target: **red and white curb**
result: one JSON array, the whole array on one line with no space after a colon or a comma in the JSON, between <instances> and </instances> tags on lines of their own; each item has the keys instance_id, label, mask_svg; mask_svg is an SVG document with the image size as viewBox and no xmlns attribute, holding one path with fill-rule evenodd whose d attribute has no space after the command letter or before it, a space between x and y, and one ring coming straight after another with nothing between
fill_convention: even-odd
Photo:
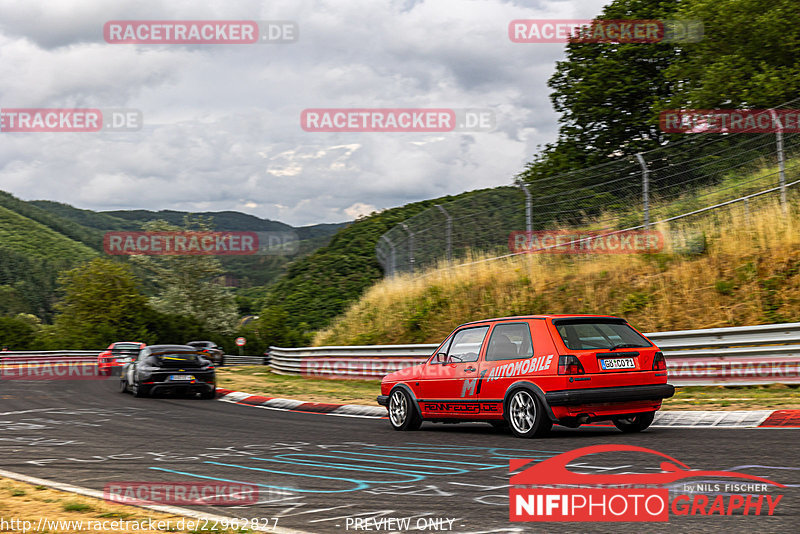
<instances>
[{"instance_id":1,"label":"red and white curb","mask_svg":"<svg viewBox=\"0 0 800 534\"><path fill-rule=\"evenodd\" d=\"M800 410L740 410L738 411L658 411L651 427L694 428L800 428ZM306 402L298 400L260 396L247 393L217 388L218 396L217 400L238 404L277 410L369 418L384 418L388 415L386 408L378 406L348 405ZM592 426L611 426L603 423Z\"/></svg>"},{"instance_id":2,"label":"red and white curb","mask_svg":"<svg viewBox=\"0 0 800 534\"><path fill-rule=\"evenodd\" d=\"M314 413L355 417L380 418L388 416L386 408L378 406L352 405L346 405L308 402L290 399L267 397L240 392L217 388L218 396L217 400L256 407L287 411Z\"/></svg>"}]
</instances>

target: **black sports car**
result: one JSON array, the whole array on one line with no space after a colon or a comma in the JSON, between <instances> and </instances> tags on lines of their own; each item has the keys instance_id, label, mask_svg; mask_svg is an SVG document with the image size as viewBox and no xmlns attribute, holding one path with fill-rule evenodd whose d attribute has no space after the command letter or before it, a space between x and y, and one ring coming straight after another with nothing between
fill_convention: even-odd
<instances>
[{"instance_id":1,"label":"black sports car","mask_svg":"<svg viewBox=\"0 0 800 534\"><path fill-rule=\"evenodd\" d=\"M183 345L154 345L143 348L136 359L124 365L120 375L120 392L130 392L137 397L142 397L152 393L182 392L200 394L202 398L214 398L216 391L216 378L214 365L203 352L194 347Z\"/></svg>"}]
</instances>

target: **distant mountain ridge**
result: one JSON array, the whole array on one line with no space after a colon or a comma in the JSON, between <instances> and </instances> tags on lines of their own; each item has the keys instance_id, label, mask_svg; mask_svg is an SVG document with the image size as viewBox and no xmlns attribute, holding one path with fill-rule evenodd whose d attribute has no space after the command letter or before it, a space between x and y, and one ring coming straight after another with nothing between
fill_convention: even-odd
<instances>
[{"instance_id":1,"label":"distant mountain ridge","mask_svg":"<svg viewBox=\"0 0 800 534\"><path fill-rule=\"evenodd\" d=\"M56 280L60 272L103 254L103 235L110 231L138 231L146 221L163 220L181 226L185 217L200 215L213 218L213 227L220 231L295 231L300 239L300 253L295 256L265 256L219 257L226 271L225 281L238 287L262 287L270 284L283 272L289 263L327 244L336 232L350 223L324 224L298 227L233 211L193 213L173 210L117 210L100 212L77 208L68 204L47 200L24 201L4 191L0 191L0 301L0 315L19 313L33 313L48 321L54 312Z\"/></svg>"}]
</instances>

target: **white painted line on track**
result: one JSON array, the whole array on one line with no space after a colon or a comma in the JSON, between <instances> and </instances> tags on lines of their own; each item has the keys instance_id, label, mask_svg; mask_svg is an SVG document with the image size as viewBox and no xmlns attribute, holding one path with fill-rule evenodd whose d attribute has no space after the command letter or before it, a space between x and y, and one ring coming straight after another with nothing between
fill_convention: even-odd
<instances>
[{"instance_id":1,"label":"white painted line on track","mask_svg":"<svg viewBox=\"0 0 800 534\"><path fill-rule=\"evenodd\" d=\"M0 469L0 476L28 484L45 486L58 490L94 498L106 501L103 491L43 479ZM109 504L128 506L147 509L168 514L177 515L196 519L220 522L225 521L230 522L233 517L215 515L189 509L172 506L154 504L150 505L119 503L108 500ZM258 527L250 530L256 530L278 534L311 534L309 532L279 527L270 528Z\"/></svg>"}]
</instances>

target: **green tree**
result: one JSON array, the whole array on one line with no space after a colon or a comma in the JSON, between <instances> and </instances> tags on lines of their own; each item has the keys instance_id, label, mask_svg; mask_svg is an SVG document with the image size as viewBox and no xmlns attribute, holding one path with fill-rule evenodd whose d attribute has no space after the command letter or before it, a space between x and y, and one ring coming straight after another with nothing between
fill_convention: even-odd
<instances>
[{"instance_id":1,"label":"green tree","mask_svg":"<svg viewBox=\"0 0 800 534\"><path fill-rule=\"evenodd\" d=\"M92 349L103 348L112 342L122 340L147 341L149 337L146 324L151 313L147 305L147 299L139 290L137 282L128 266L105 259L96 259L86 264L63 273L58 279L64 294L63 300L56 306L59 312L55 319L53 333L63 349Z\"/></svg>"},{"instance_id":2,"label":"green tree","mask_svg":"<svg viewBox=\"0 0 800 534\"><path fill-rule=\"evenodd\" d=\"M553 92L550 96L555 110L561 115L558 142L545 146L520 175L526 182L575 169L605 162L610 155L631 154L659 146L665 139L658 126L655 104L673 93L674 85L665 76L666 70L684 54L684 50L674 43L600 43L572 41L566 45L566 59L557 63L555 72L547 82ZM679 3L675 0L616 0L603 9L597 20L634 19L671 19Z\"/></svg>"},{"instance_id":3,"label":"green tree","mask_svg":"<svg viewBox=\"0 0 800 534\"><path fill-rule=\"evenodd\" d=\"M238 316L236 302L233 293L216 280L226 272L218 259L210 256L196 255L132 256L131 261L149 273L158 290L158 295L150 300L151 307L164 314L196 318L208 329L225 334L233 333ZM183 229L164 221L154 221L143 224L144 230L153 232L162 231L211 231L211 221L202 218L192 219L186 218Z\"/></svg>"},{"instance_id":4,"label":"green tree","mask_svg":"<svg viewBox=\"0 0 800 534\"><path fill-rule=\"evenodd\" d=\"M7 347L11 350L34 350L36 338L40 327L39 319L32 315L28 314L18 314L17 316L11 317L0 317L0 348Z\"/></svg>"},{"instance_id":5,"label":"green tree","mask_svg":"<svg viewBox=\"0 0 800 534\"><path fill-rule=\"evenodd\" d=\"M294 347L308 345L311 340L311 335L306 332L310 329L306 322L293 327L289 318L289 313L284 309L278 306L264 308L257 319L250 322L239 329L238 334L247 339L246 350L248 354L261 354L271 346L288 347Z\"/></svg>"},{"instance_id":6,"label":"green tree","mask_svg":"<svg viewBox=\"0 0 800 534\"><path fill-rule=\"evenodd\" d=\"M769 108L794 99L800 95L800 7L797 0L693 0L681 3L677 16L681 18L698 19L704 21L705 33L703 41L686 46L686 52L666 70L665 76L675 93L664 99L663 108L690 108L703 109L721 107Z\"/></svg>"}]
</instances>

